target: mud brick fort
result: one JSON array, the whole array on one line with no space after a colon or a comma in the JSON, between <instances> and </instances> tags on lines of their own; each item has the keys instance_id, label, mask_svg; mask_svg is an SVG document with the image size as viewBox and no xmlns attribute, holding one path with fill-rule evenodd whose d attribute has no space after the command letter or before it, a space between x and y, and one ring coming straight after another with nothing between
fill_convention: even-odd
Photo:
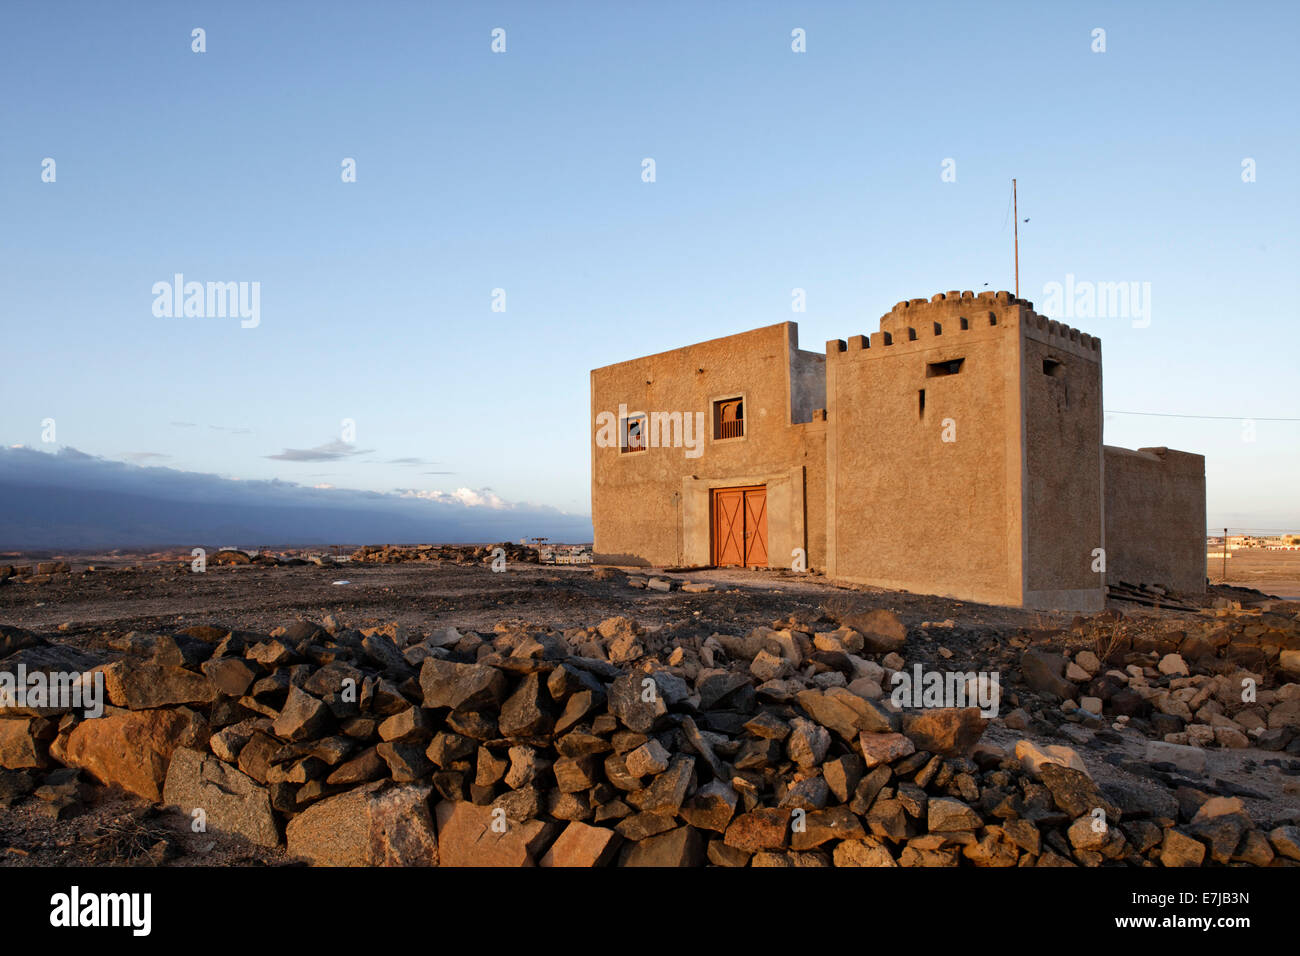
<instances>
[{"instance_id":1,"label":"mud brick fort","mask_svg":"<svg viewBox=\"0 0 1300 956\"><path fill-rule=\"evenodd\" d=\"M796 323L786 322L596 369L591 374L592 415L617 414L618 441L592 443L592 506L596 562L653 566L769 566L823 571L830 579L1004 605L1086 611L1102 609L1108 580L1200 593L1205 587L1205 481L1203 456L1163 448L1125 449L1103 445L1101 341L1034 312L1032 303L1007 293L967 291L901 302L880 320L879 332L827 342L825 355L799 349Z\"/></svg>"}]
</instances>

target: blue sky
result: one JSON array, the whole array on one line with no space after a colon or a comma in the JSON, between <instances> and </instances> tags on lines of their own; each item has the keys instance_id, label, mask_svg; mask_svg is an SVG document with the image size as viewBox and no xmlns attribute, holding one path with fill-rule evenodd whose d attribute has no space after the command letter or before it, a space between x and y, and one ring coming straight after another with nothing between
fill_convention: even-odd
<instances>
[{"instance_id":1,"label":"blue sky","mask_svg":"<svg viewBox=\"0 0 1300 956\"><path fill-rule=\"evenodd\" d=\"M1300 152L1296 4L920 4L9 3L0 11L0 273L4 355L0 443L41 447L42 419L55 419L57 442L96 456L224 475L371 490L471 491L589 514L589 369L786 319L797 319L804 348L873 329L895 301L953 289L1012 288L1010 178L1020 181L1021 294L1041 305L1049 281L1150 282L1150 326L1100 316L1070 322L1102 338L1107 410L1229 417L1225 420L1108 414L1105 441L1130 447L1164 445L1206 454L1210 524L1262 529L1299 527L1300 422L1299 415ZM155 318L151 287L178 272L195 281L260 281L260 326L244 330L236 318ZM340 459L284 460L285 450L338 449L343 418L355 421L355 442ZM807 290L807 312L791 314L793 287ZM340 182L343 158L356 159L357 182ZM506 53L491 53L491 30L506 29ZM791 52L792 29L806 30L807 53ZM206 53L191 52L192 28L206 30ZM57 182L41 182L43 158L56 160ZM490 310L494 288L506 289L506 312ZM656 160L656 182L641 181L644 157ZM1106 30L1106 52L1092 52L1094 27ZM1244 158L1256 161L1256 182L1241 181ZM1253 442L1238 417L1256 419ZM950 157L957 181L940 179Z\"/></svg>"}]
</instances>

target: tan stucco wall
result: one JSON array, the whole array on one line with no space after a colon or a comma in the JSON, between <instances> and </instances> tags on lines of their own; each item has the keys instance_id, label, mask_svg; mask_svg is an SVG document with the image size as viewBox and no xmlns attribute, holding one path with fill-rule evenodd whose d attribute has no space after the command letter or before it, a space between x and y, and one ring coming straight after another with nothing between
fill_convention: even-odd
<instances>
[{"instance_id":1,"label":"tan stucco wall","mask_svg":"<svg viewBox=\"0 0 1300 956\"><path fill-rule=\"evenodd\" d=\"M789 567L793 547L807 548L810 568L824 564L824 421L818 421L811 403L822 396L821 355L799 351L795 323L779 324L597 369L591 373L592 508L597 562L662 566L708 564L710 559L709 488L767 484L769 564ZM630 412L703 412L706 437L700 457L688 458L683 448L650 448L642 453L624 454L616 447L598 447L596 418L602 410L618 414L620 403ZM741 395L745 403L745 435L741 439L713 440L712 405L715 400ZM792 380L796 399L795 413L815 420L792 423Z\"/></svg>"},{"instance_id":2,"label":"tan stucco wall","mask_svg":"<svg viewBox=\"0 0 1300 956\"><path fill-rule=\"evenodd\" d=\"M1093 550L1103 548L1102 388L1100 343L1089 336L1085 345L1078 331L1036 315L1022 307L1022 396L1025 426L1025 544L1025 606L1053 609L1093 611L1104 608L1104 576ZM1056 375L1044 374L1044 360L1057 361Z\"/></svg>"},{"instance_id":3,"label":"tan stucco wall","mask_svg":"<svg viewBox=\"0 0 1300 956\"><path fill-rule=\"evenodd\" d=\"M1206 570L1206 512L1204 456L1160 448L1147 448L1136 451L1105 445L1107 580L1135 584L1156 584L1191 593L1204 593Z\"/></svg>"},{"instance_id":4,"label":"tan stucco wall","mask_svg":"<svg viewBox=\"0 0 1300 956\"><path fill-rule=\"evenodd\" d=\"M828 343L828 573L839 580L996 603L1020 604L1022 593L1021 484L1018 308L1007 295L965 298L953 293L899 304L881 320L881 332ZM965 361L956 375L927 378L927 365L960 358ZM945 418L955 427L955 441L943 442ZM926 390L924 414L920 412L919 390Z\"/></svg>"}]
</instances>

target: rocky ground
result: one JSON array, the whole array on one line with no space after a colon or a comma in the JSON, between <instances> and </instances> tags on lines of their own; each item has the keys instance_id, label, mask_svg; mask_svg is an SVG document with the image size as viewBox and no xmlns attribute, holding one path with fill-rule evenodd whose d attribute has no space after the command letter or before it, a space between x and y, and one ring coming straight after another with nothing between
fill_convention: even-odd
<instances>
[{"instance_id":1,"label":"rocky ground","mask_svg":"<svg viewBox=\"0 0 1300 956\"><path fill-rule=\"evenodd\" d=\"M0 670L103 667L112 707L97 721L54 710L5 713L0 725L0 863L279 864L297 862L690 865L1293 865L1300 861L1299 606L1225 588L1198 613L1123 606L1090 618L1028 612L895 592L830 587L815 575L752 571L631 573L609 568L537 566L527 549L504 546L505 572L492 572L493 549L362 549L341 563L315 555L211 556L202 574L186 558L16 566L0 586ZM927 672L998 675L999 714L989 722L972 708L892 706L890 677L920 665Z\"/></svg>"}]
</instances>

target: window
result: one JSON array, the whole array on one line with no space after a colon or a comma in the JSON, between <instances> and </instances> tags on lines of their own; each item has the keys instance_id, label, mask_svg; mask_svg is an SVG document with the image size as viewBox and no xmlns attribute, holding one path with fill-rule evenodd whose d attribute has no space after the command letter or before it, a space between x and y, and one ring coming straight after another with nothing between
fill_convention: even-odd
<instances>
[{"instance_id":1,"label":"window","mask_svg":"<svg viewBox=\"0 0 1300 956\"><path fill-rule=\"evenodd\" d=\"M646 416L638 415L622 419L620 423L620 453L644 452L647 447L646 424Z\"/></svg>"},{"instance_id":2,"label":"window","mask_svg":"<svg viewBox=\"0 0 1300 956\"><path fill-rule=\"evenodd\" d=\"M744 437L744 412L743 401L740 397L715 401L713 406L714 432L714 439L719 440Z\"/></svg>"},{"instance_id":3,"label":"window","mask_svg":"<svg viewBox=\"0 0 1300 956\"><path fill-rule=\"evenodd\" d=\"M925 377L929 378L945 376L957 374L960 370L964 362L964 358L959 358L940 362L928 363Z\"/></svg>"},{"instance_id":4,"label":"window","mask_svg":"<svg viewBox=\"0 0 1300 956\"><path fill-rule=\"evenodd\" d=\"M1043 359L1043 373L1054 378L1063 378L1065 373L1063 363L1057 360L1050 358Z\"/></svg>"},{"instance_id":5,"label":"window","mask_svg":"<svg viewBox=\"0 0 1300 956\"><path fill-rule=\"evenodd\" d=\"M919 417L923 418L925 409L925 390L920 388L919 393L919 410L918 408Z\"/></svg>"}]
</instances>

